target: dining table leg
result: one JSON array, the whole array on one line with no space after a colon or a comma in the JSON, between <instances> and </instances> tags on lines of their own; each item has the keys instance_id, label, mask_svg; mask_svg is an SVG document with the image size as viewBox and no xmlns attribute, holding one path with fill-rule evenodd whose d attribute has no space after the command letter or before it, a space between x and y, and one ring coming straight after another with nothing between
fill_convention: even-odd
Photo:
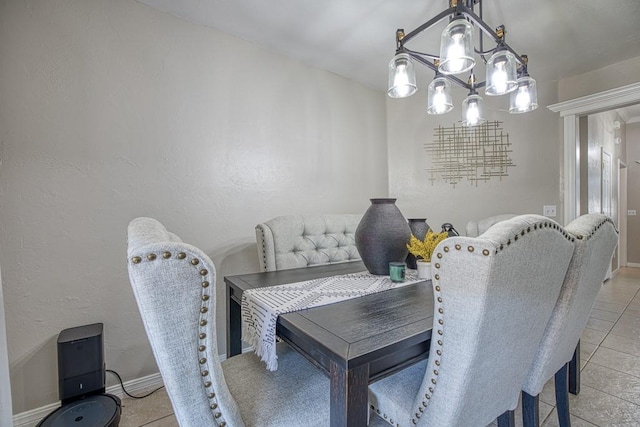
<instances>
[{"instance_id":1,"label":"dining table leg","mask_svg":"<svg viewBox=\"0 0 640 427\"><path fill-rule=\"evenodd\" d=\"M242 350L241 323L241 308L239 303L232 298L232 291L227 286L227 312L228 320L226 323L227 331L227 357L231 357L240 354Z\"/></svg>"},{"instance_id":2,"label":"dining table leg","mask_svg":"<svg viewBox=\"0 0 640 427\"><path fill-rule=\"evenodd\" d=\"M343 366L331 361L330 364L330 427L362 427L367 425L369 408L368 401L368 393L369 365L367 364L351 369L347 369Z\"/></svg>"}]
</instances>

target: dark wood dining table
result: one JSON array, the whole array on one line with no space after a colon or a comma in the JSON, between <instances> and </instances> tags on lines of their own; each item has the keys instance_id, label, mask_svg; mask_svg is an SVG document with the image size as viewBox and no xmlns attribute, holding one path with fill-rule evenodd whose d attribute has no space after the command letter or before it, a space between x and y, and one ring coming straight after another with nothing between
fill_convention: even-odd
<instances>
[{"instance_id":1,"label":"dark wood dining table","mask_svg":"<svg viewBox=\"0 0 640 427\"><path fill-rule=\"evenodd\" d=\"M276 327L277 335L324 372L330 378L330 426L335 427L367 426L368 404L368 384L426 358L429 350L433 318L433 295L430 280L417 283L386 291L323 306L280 315ZM297 269L229 276L224 278L227 289L227 358L242 352L241 327L241 294L246 290L357 272L367 271L360 261Z\"/></svg>"}]
</instances>

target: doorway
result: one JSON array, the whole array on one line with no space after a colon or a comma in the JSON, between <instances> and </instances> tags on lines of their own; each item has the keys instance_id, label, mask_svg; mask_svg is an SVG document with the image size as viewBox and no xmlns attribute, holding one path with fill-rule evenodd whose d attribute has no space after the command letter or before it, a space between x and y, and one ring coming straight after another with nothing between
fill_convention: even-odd
<instances>
[{"instance_id":1,"label":"doorway","mask_svg":"<svg viewBox=\"0 0 640 427\"><path fill-rule=\"evenodd\" d=\"M558 112L563 119L564 149L563 203L563 211L564 225L568 223L583 213L597 210L586 207L591 204L589 200L584 199L587 194L588 189L581 185L581 154L586 159L589 155L580 142L584 140L585 121L586 117L592 114L608 111L640 103L640 82L616 89L552 105L548 107L551 111ZM626 265L626 243L628 239L626 235L626 197L627 192L626 177L626 165L617 158L608 163L612 173L598 181L600 200L598 205L599 210L612 216L620 230L619 248L614 259L613 269ZM607 205L607 201L614 196L617 200L615 206ZM600 162L606 163L606 154L600 152ZM611 179L616 180L617 184L610 189Z\"/></svg>"},{"instance_id":2,"label":"doorway","mask_svg":"<svg viewBox=\"0 0 640 427\"><path fill-rule=\"evenodd\" d=\"M635 83L623 87L547 106L551 111L558 112L563 120L563 138L564 142L563 157L563 213L564 223L567 224L579 215L580 201L579 163L580 155L578 123L578 119L582 116L623 107L640 103L640 83Z\"/></svg>"}]
</instances>

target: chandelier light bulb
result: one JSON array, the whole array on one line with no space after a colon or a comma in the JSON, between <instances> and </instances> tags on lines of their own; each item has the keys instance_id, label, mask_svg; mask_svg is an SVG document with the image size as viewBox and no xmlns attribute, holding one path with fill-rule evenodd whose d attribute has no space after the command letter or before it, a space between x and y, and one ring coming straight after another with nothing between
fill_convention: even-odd
<instances>
[{"instance_id":1,"label":"chandelier light bulb","mask_svg":"<svg viewBox=\"0 0 640 427\"><path fill-rule=\"evenodd\" d=\"M453 109L452 97L451 92L451 87L449 81L443 77L436 77L430 84L428 88L428 106L427 110L428 114L437 115L447 113Z\"/></svg>"},{"instance_id":2,"label":"chandelier light bulb","mask_svg":"<svg viewBox=\"0 0 640 427\"><path fill-rule=\"evenodd\" d=\"M487 63L486 68L486 78L487 86L484 94L492 96L505 94L513 91L518 87L517 80L517 69L515 56L506 49L498 49L491 57Z\"/></svg>"},{"instance_id":3,"label":"chandelier light bulb","mask_svg":"<svg viewBox=\"0 0 640 427\"><path fill-rule=\"evenodd\" d=\"M450 22L443 32L441 38L439 71L443 74L459 74L470 70L475 64L475 60L472 55L473 51L472 28L471 24L466 20L461 17Z\"/></svg>"},{"instance_id":4,"label":"chandelier light bulb","mask_svg":"<svg viewBox=\"0 0 640 427\"><path fill-rule=\"evenodd\" d=\"M413 95L417 89L415 73L412 60L408 54L403 53L395 56L389 64L389 84L388 95L393 98L404 98Z\"/></svg>"},{"instance_id":5,"label":"chandelier light bulb","mask_svg":"<svg viewBox=\"0 0 640 427\"><path fill-rule=\"evenodd\" d=\"M480 124L485 121L483 111L483 99L479 95L475 94L471 94L463 101L462 110L462 126L475 126Z\"/></svg>"},{"instance_id":6,"label":"chandelier light bulb","mask_svg":"<svg viewBox=\"0 0 640 427\"><path fill-rule=\"evenodd\" d=\"M467 125L471 125L470 126L478 124L478 123L480 119L480 114L479 109L477 103L472 101L469 105L467 110L466 119Z\"/></svg>"},{"instance_id":7,"label":"chandelier light bulb","mask_svg":"<svg viewBox=\"0 0 640 427\"><path fill-rule=\"evenodd\" d=\"M452 74L457 74L461 72L464 68L465 57L465 52L460 35L455 35L450 46L448 47L447 56L450 62L449 64L449 68Z\"/></svg>"},{"instance_id":8,"label":"chandelier light bulb","mask_svg":"<svg viewBox=\"0 0 640 427\"><path fill-rule=\"evenodd\" d=\"M436 114L440 114L445 113L447 109L445 96L441 88L438 88L435 95L434 96L434 105Z\"/></svg>"},{"instance_id":9,"label":"chandelier light bulb","mask_svg":"<svg viewBox=\"0 0 640 427\"><path fill-rule=\"evenodd\" d=\"M502 62L498 64L497 63L492 76L492 85L496 88L496 92L501 93L506 93L508 88L507 81L507 73L504 66L504 62Z\"/></svg>"},{"instance_id":10,"label":"chandelier light bulb","mask_svg":"<svg viewBox=\"0 0 640 427\"><path fill-rule=\"evenodd\" d=\"M525 109L530 105L531 101L531 97L526 87L522 86L517 89L516 98L515 103L516 101L516 106L519 110L523 110Z\"/></svg>"}]
</instances>

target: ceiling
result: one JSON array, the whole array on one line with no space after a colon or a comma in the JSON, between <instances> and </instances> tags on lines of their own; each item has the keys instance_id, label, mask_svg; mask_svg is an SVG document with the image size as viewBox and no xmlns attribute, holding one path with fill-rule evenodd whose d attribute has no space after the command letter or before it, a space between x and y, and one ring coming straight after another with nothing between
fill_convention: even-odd
<instances>
[{"instance_id":1,"label":"ceiling","mask_svg":"<svg viewBox=\"0 0 640 427\"><path fill-rule=\"evenodd\" d=\"M395 51L395 30L403 27L407 33L448 7L448 0L334 0L312 1L288 0L137 0L149 6L261 45L270 50L352 79L377 90L386 91L388 63ZM483 0L484 19L492 28L504 23L507 30L507 41L518 53L529 55L529 73L539 82L559 79L596 69L640 55L640 0ZM426 31L406 45L412 49L438 53L440 34L447 22ZM426 86L434 74L420 66L418 86Z\"/></svg>"}]
</instances>

